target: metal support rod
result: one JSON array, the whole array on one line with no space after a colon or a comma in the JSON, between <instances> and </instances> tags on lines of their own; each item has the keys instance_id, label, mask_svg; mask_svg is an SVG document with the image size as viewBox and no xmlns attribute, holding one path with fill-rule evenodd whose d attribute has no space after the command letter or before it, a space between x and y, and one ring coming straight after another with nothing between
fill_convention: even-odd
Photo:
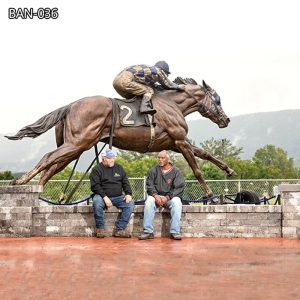
<instances>
[{"instance_id":1,"label":"metal support rod","mask_svg":"<svg viewBox=\"0 0 300 300\"><path fill-rule=\"evenodd\" d=\"M62 192L61 193L59 201L60 204L61 202L64 198L65 197L65 193L69 185L70 181L73 176L75 170L80 157L79 156L76 160L76 161L73 167L70 175L68 179L67 183L64 188Z\"/></svg>"},{"instance_id":2,"label":"metal support rod","mask_svg":"<svg viewBox=\"0 0 300 300\"><path fill-rule=\"evenodd\" d=\"M106 142L101 149L97 154L95 158L94 158L92 162L89 166L85 173L83 174L81 178L77 183L73 189L72 189L65 202L65 203L69 203L70 201L70 200L78 188L82 181L93 165L96 160L97 160L99 155L102 151L106 145Z\"/></svg>"}]
</instances>

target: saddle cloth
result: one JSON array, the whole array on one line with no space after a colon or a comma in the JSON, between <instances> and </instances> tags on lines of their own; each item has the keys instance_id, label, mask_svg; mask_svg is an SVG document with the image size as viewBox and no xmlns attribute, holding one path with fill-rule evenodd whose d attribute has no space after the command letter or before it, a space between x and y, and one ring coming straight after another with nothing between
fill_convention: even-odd
<instances>
[{"instance_id":1,"label":"saddle cloth","mask_svg":"<svg viewBox=\"0 0 300 300\"><path fill-rule=\"evenodd\" d=\"M127 127L149 126L153 124L154 118L151 116L147 114L141 114L139 110L141 102L142 97L134 97L136 98L128 99L120 99L114 98L117 104L119 112L121 125Z\"/></svg>"}]
</instances>

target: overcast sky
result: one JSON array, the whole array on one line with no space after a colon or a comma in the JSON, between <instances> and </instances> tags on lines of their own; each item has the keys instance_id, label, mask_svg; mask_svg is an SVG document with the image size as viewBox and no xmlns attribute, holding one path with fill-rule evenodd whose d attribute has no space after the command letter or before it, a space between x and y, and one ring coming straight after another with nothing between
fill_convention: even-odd
<instances>
[{"instance_id":1,"label":"overcast sky","mask_svg":"<svg viewBox=\"0 0 300 300\"><path fill-rule=\"evenodd\" d=\"M142 63L151 65L160 60L166 60L170 65L172 81L176 76L191 77L200 83L204 79L220 94L224 111L230 116L259 112L300 108L300 32L299 1L267 1L261 0L241 1L229 0L225 1L209 0L150 0L68 1L64 0L28 1L1 0L0 5L0 90L1 100L0 133L14 133L22 127L32 123L45 114L59 107L86 96L97 95L117 97L111 83L118 72L129 65ZM8 7L38 8L43 7L58 8L59 17L55 20L26 19L10 20L8 14ZM198 113L189 118L201 118Z\"/></svg>"}]
</instances>

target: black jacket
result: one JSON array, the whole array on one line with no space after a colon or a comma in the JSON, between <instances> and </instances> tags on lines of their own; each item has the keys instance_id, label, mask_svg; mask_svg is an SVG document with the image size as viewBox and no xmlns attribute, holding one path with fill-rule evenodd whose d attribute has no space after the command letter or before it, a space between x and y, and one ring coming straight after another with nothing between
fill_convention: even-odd
<instances>
[{"instance_id":1,"label":"black jacket","mask_svg":"<svg viewBox=\"0 0 300 300\"><path fill-rule=\"evenodd\" d=\"M113 167L107 167L100 163L92 169L90 177L90 181L91 191L96 194L98 194L103 198L104 196L113 197L121 196L123 191L126 194L132 195L132 191L129 182L128 178L125 171L121 165L115 163Z\"/></svg>"},{"instance_id":2,"label":"black jacket","mask_svg":"<svg viewBox=\"0 0 300 300\"><path fill-rule=\"evenodd\" d=\"M174 197L178 197L182 198L183 193L184 189L184 179L178 168L175 166L168 172L165 174L163 174L160 167L156 165L156 167L151 168L148 174L146 182L147 194L152 195L158 194L163 196L167 196L171 199Z\"/></svg>"}]
</instances>

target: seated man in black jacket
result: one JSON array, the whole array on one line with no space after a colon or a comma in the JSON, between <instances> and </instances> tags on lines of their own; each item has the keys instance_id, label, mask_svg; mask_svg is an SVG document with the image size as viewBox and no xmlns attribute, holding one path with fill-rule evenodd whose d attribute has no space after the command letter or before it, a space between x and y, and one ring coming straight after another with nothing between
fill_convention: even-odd
<instances>
[{"instance_id":1,"label":"seated man in black jacket","mask_svg":"<svg viewBox=\"0 0 300 300\"><path fill-rule=\"evenodd\" d=\"M176 240L181 240L180 229L180 224L182 209L182 204L181 199L184 189L184 179L178 168L170 163L170 157L167 151L163 150L158 155L159 165L150 169L146 183L148 196L147 197L144 208L144 232L138 239L143 240L154 238L153 229L153 222L156 208L164 206L170 209L171 215L170 238Z\"/></svg>"},{"instance_id":2,"label":"seated man in black jacket","mask_svg":"<svg viewBox=\"0 0 300 300\"><path fill-rule=\"evenodd\" d=\"M96 235L99 239L105 237L104 214L104 209L114 206L122 210L120 218L116 225L116 230L113 234L113 236L118 237L130 238L132 235L125 230L129 221L132 212L134 207L134 202L132 199L132 191L126 174L122 166L114 162L116 154L108 148L102 156L102 162L93 168L90 177L90 183L92 192L95 194L93 198L93 207L96 226ZM124 190L125 196L122 194Z\"/></svg>"}]
</instances>

